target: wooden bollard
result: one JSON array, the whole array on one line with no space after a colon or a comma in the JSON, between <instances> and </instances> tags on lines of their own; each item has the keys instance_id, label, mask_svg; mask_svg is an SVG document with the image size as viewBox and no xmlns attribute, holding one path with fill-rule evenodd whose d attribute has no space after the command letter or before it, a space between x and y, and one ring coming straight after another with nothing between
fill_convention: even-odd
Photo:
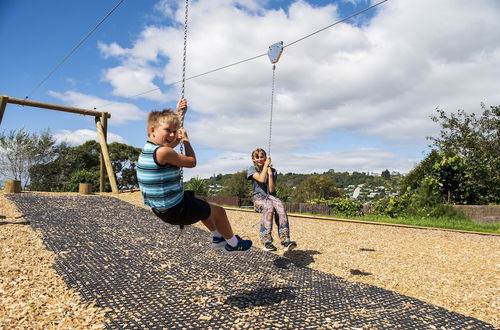
<instances>
[{"instance_id":1,"label":"wooden bollard","mask_svg":"<svg viewBox=\"0 0 500 330\"><path fill-rule=\"evenodd\" d=\"M21 181L15 180L6 180L5 183L4 192L7 193L20 193L21 191Z\"/></svg>"},{"instance_id":2,"label":"wooden bollard","mask_svg":"<svg viewBox=\"0 0 500 330\"><path fill-rule=\"evenodd\" d=\"M92 185L89 183L80 183L79 186L79 194L91 194L92 192Z\"/></svg>"}]
</instances>

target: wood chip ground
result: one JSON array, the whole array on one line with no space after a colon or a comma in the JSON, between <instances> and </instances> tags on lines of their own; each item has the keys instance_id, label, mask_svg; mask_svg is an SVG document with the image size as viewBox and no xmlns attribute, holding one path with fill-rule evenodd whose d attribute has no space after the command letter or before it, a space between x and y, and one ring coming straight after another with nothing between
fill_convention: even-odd
<instances>
[{"instance_id":1,"label":"wood chip ground","mask_svg":"<svg viewBox=\"0 0 500 330\"><path fill-rule=\"evenodd\" d=\"M293 262L317 270L336 275L351 281L366 283L401 293L450 310L488 322L496 327L500 327L500 280L500 236L458 233L442 231L391 227L290 217L291 236L299 244ZM79 328L94 329L103 328L104 311L91 304L86 304L75 291L68 290L66 285L52 267L54 255L45 249L39 236L20 215L13 204L0 192L0 251L1 259L0 282L0 329L27 328ZM260 213L227 210L235 232L243 237L253 239L258 249L258 225ZM139 193L121 193L115 197L142 207L142 199ZM283 254L282 248L275 253Z\"/></svg>"}]
</instances>

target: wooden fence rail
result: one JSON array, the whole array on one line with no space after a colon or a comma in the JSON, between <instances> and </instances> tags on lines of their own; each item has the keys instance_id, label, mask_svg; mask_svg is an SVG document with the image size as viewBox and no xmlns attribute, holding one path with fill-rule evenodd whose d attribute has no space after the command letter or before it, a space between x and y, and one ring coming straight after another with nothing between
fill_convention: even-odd
<instances>
[{"instance_id":1,"label":"wooden fence rail","mask_svg":"<svg viewBox=\"0 0 500 330\"><path fill-rule=\"evenodd\" d=\"M331 215L331 209L329 206L321 204L295 203L284 203L286 212L289 213L307 213L314 214ZM206 201L218 204L237 207L252 205L251 199L247 198L240 198L236 196L197 196L197 197Z\"/></svg>"}]
</instances>

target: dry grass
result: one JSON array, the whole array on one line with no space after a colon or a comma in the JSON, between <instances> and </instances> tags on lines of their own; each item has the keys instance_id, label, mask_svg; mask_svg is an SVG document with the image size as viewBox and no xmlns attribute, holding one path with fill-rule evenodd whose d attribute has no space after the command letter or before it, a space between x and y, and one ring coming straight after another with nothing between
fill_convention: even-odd
<instances>
[{"instance_id":1,"label":"dry grass","mask_svg":"<svg viewBox=\"0 0 500 330\"><path fill-rule=\"evenodd\" d=\"M422 300L468 316L474 317L499 327L499 268L500 236L493 236L404 228L327 221L290 217L292 237L299 244L294 262L350 280L374 285ZM51 266L55 256L43 248L40 237L25 222L12 204L0 193L0 250L2 257L0 288L0 328L101 328L103 320L103 312L94 306L86 305L76 293L68 290L64 282L56 274ZM235 231L241 236L257 241L259 213L227 210L229 217ZM121 193L117 197L133 204L143 206L140 193Z\"/></svg>"}]
</instances>

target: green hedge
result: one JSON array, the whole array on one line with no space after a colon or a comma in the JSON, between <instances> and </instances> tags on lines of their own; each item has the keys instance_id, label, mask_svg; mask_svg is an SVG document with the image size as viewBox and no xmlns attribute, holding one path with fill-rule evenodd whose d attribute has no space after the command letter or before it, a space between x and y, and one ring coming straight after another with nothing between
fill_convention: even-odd
<instances>
[{"instance_id":1,"label":"green hedge","mask_svg":"<svg viewBox=\"0 0 500 330\"><path fill-rule=\"evenodd\" d=\"M343 198L337 197L339 198L334 198L330 200L320 199L313 199L307 202L310 204L324 204L329 206L332 210L332 214L336 215L349 216L360 216L362 212L362 203L355 199Z\"/></svg>"}]
</instances>

